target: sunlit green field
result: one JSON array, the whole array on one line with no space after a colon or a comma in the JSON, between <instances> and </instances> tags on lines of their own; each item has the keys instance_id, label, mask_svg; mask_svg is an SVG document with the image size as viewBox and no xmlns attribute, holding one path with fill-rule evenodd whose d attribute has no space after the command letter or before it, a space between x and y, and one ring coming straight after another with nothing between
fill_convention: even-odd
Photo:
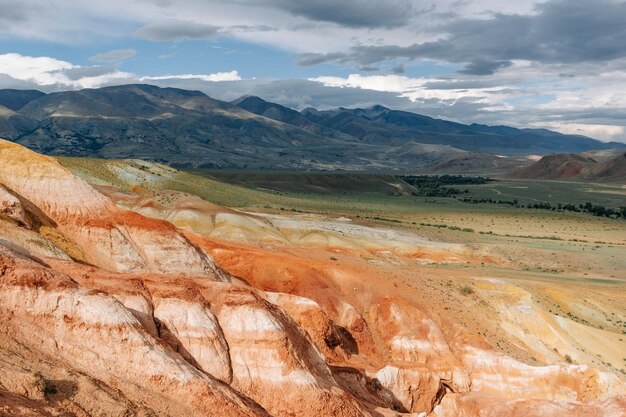
<instances>
[{"instance_id":1,"label":"sunlit green field","mask_svg":"<svg viewBox=\"0 0 626 417\"><path fill-rule=\"evenodd\" d=\"M582 204L589 202L615 208L626 205L626 185L553 181L525 180L498 180L488 184L463 186L470 190L472 198L490 198L500 200L511 200L518 199L521 203L548 202L554 205L560 203Z\"/></svg>"}]
</instances>

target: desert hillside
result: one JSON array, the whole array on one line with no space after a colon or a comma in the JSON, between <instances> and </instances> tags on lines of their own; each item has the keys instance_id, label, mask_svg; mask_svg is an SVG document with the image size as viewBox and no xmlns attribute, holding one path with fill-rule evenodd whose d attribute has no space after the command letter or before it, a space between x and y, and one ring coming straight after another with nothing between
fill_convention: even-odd
<instances>
[{"instance_id":1,"label":"desert hillside","mask_svg":"<svg viewBox=\"0 0 626 417\"><path fill-rule=\"evenodd\" d=\"M515 259L513 246L445 241L374 223L313 213L287 214L225 208L189 193L162 188L184 175L164 166L136 161L89 161L73 165L80 178L52 158L36 154L19 145L2 140L0 148L0 410L3 415L246 416L626 416L624 281L617 278L594 281L520 280L522 256ZM540 247L524 247L531 259L543 252ZM249 197L262 200L264 193L249 191ZM225 185L226 190L246 192L242 187ZM611 246L624 251L618 236ZM617 259L610 264L622 269Z\"/></svg>"},{"instance_id":2,"label":"desert hillside","mask_svg":"<svg viewBox=\"0 0 626 417\"><path fill-rule=\"evenodd\" d=\"M533 164L516 170L510 173L507 177L521 179L525 178L532 179L566 180L570 179L606 181L610 182L619 181L626 181L626 152L622 151L616 153L613 157L607 157L597 160L590 156L571 154L557 154L545 156Z\"/></svg>"}]
</instances>

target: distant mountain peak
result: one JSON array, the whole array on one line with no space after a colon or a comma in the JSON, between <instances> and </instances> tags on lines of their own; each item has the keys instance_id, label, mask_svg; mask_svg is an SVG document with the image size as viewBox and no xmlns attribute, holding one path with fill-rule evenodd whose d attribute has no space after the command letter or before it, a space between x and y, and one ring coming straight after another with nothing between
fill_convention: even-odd
<instances>
[{"instance_id":1,"label":"distant mountain peak","mask_svg":"<svg viewBox=\"0 0 626 417\"><path fill-rule=\"evenodd\" d=\"M381 112L379 113L390 111L390 109L386 107L379 104L377 104L370 107L369 108L370 111L373 112Z\"/></svg>"},{"instance_id":2,"label":"distant mountain peak","mask_svg":"<svg viewBox=\"0 0 626 417\"><path fill-rule=\"evenodd\" d=\"M239 105L243 103L249 102L268 103L267 101L257 96L251 95L244 95L232 101L231 100L231 104L240 106Z\"/></svg>"}]
</instances>

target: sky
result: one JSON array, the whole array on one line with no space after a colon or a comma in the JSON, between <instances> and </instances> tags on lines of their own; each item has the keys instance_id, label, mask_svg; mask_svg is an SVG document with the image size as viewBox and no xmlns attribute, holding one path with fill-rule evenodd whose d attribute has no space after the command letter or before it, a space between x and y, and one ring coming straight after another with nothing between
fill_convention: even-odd
<instances>
[{"instance_id":1,"label":"sky","mask_svg":"<svg viewBox=\"0 0 626 417\"><path fill-rule=\"evenodd\" d=\"M0 0L0 88L31 88L49 92L137 82L199 90L219 99L233 100L243 95L254 95L298 109L306 108L365 107L378 104L460 122L551 129L565 133L582 134L606 141L626 142L626 2L613 0L379 0L104 0Z\"/></svg>"}]
</instances>

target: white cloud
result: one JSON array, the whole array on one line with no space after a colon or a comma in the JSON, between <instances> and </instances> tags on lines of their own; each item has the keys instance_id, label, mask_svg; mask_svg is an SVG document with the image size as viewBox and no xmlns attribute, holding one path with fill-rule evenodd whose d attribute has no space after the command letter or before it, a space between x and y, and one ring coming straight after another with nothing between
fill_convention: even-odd
<instances>
[{"instance_id":1,"label":"white cloud","mask_svg":"<svg viewBox=\"0 0 626 417\"><path fill-rule=\"evenodd\" d=\"M479 89L474 89L470 91L466 89L442 89L428 88L427 84L437 82L436 78L421 77L415 78L399 75L369 75L351 74L347 77L323 76L308 79L312 81L318 82L326 86L344 88L357 88L375 91L397 93L401 97L405 97L413 101L436 99L443 100L452 100L469 99L473 101L486 101L495 93L496 93L504 87L494 87Z\"/></svg>"},{"instance_id":2,"label":"white cloud","mask_svg":"<svg viewBox=\"0 0 626 417\"><path fill-rule=\"evenodd\" d=\"M61 71L75 68L71 63L48 57L34 57L24 56L14 53L0 55L0 74L4 74L17 80L26 81L31 81L40 85L50 85L58 83L61 77L59 75Z\"/></svg>"},{"instance_id":3,"label":"white cloud","mask_svg":"<svg viewBox=\"0 0 626 417\"><path fill-rule=\"evenodd\" d=\"M38 57L24 56L16 53L0 54L0 74L9 77L9 84L5 78L0 88L12 86L10 80L18 81L23 83L14 83L21 85L25 82L31 84L33 88L43 88L49 90L54 90L88 88L96 88L106 85L126 83L171 80L194 80L206 82L235 81L242 79L236 70L228 72L220 72L209 74L197 74L163 75L140 77L132 73L121 71L113 67L95 66L79 66L68 62L49 57Z\"/></svg>"},{"instance_id":4,"label":"white cloud","mask_svg":"<svg viewBox=\"0 0 626 417\"><path fill-rule=\"evenodd\" d=\"M132 74L114 69L110 69L95 75L87 75L80 77L72 77L71 74L75 74L77 70L86 69L91 67L83 67L64 61L49 57L37 57L25 56L14 53L0 55L0 73L9 77L15 80L30 82L37 86L55 86L63 88L91 88L99 86L115 80L124 80L132 77Z\"/></svg>"},{"instance_id":5,"label":"white cloud","mask_svg":"<svg viewBox=\"0 0 626 417\"><path fill-rule=\"evenodd\" d=\"M548 124L543 124L541 127L555 130L562 133L569 134L583 135L606 141L618 141L622 138L624 138L625 130L626 129L622 126L585 124L577 123L550 123Z\"/></svg>"},{"instance_id":6,"label":"white cloud","mask_svg":"<svg viewBox=\"0 0 626 417\"><path fill-rule=\"evenodd\" d=\"M174 80L198 80L210 82L231 81L238 81L242 79L236 70L228 72L220 72L209 74L189 74L171 75L151 76L147 76L139 78L140 81L151 81Z\"/></svg>"}]
</instances>

